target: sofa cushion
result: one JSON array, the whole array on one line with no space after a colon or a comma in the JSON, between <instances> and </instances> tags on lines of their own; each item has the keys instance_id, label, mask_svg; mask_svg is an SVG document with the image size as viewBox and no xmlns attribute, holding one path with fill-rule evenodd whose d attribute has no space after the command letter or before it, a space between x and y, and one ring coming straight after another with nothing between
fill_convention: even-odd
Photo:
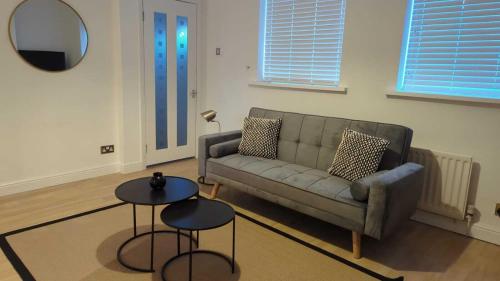
<instances>
[{"instance_id":1,"label":"sofa cushion","mask_svg":"<svg viewBox=\"0 0 500 281\"><path fill-rule=\"evenodd\" d=\"M376 172L385 151L390 142L387 140L358 132L350 129L345 129L342 139L332 164L328 171L329 173L346 179L352 181L368 176Z\"/></svg>"},{"instance_id":2,"label":"sofa cushion","mask_svg":"<svg viewBox=\"0 0 500 281\"><path fill-rule=\"evenodd\" d=\"M281 119L269 119L263 118L245 117L242 132L242 138L238 150L241 155L252 156L257 156L272 159L277 159L277 154L278 138L281 126Z\"/></svg>"},{"instance_id":3,"label":"sofa cushion","mask_svg":"<svg viewBox=\"0 0 500 281\"><path fill-rule=\"evenodd\" d=\"M263 191L324 211L334 214L340 218L337 224L350 229L358 229L363 227L366 209L366 203L355 201L350 194L350 182L341 178L330 175L325 171L314 169L300 165L287 163L283 161L235 154L215 159L211 158L207 162L207 175L213 174L222 176L237 182L258 188Z\"/></svg>"}]
</instances>

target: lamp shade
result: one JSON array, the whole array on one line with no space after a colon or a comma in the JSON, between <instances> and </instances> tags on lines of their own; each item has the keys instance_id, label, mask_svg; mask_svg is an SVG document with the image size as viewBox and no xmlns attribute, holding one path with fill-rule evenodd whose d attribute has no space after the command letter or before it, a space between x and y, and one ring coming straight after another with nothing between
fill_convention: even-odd
<instances>
[{"instance_id":1,"label":"lamp shade","mask_svg":"<svg viewBox=\"0 0 500 281\"><path fill-rule=\"evenodd\" d=\"M210 122L215 119L215 118L217 114L217 112L213 110L209 110L207 111L206 111L202 113L201 114L202 118L203 118L208 122Z\"/></svg>"}]
</instances>

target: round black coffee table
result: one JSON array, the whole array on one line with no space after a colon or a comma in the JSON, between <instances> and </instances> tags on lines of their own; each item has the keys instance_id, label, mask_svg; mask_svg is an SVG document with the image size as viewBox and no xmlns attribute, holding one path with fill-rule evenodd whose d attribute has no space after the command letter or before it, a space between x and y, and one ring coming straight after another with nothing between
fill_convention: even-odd
<instances>
[{"instance_id":1,"label":"round black coffee table","mask_svg":"<svg viewBox=\"0 0 500 281\"><path fill-rule=\"evenodd\" d=\"M199 195L199 190L198 186L195 182L185 178L178 177L166 176L166 184L164 188L160 190L154 190L149 186L150 177L135 179L124 183L116 187L115 194L118 199L133 205L133 223L134 235L120 246L117 252L117 258L120 264L131 270L142 272L154 272L153 264L154 258L154 237L155 233L175 233L179 235L180 232L165 230L159 231L155 231L154 227L155 221L155 206L160 205L164 205L182 201ZM146 235L151 235L150 264L150 269L136 267L128 264L122 260L121 253L125 246L132 241ZM136 205L146 205L152 207L151 231L140 234L137 234L136 209ZM180 235L188 237L187 234L181 233ZM192 234L190 238L192 241Z\"/></svg>"},{"instance_id":2,"label":"round black coffee table","mask_svg":"<svg viewBox=\"0 0 500 281\"><path fill-rule=\"evenodd\" d=\"M210 254L218 256L227 261L230 265L233 274L235 269L235 211L229 205L219 201L197 198L199 199L188 200L167 206L161 213L161 218L164 223L169 226L177 229L177 256L170 259L165 263L162 269L162 280L166 281L165 272L168 266L175 260L184 256L189 255L189 280L192 281L192 255L199 253ZM220 253L207 250L197 250L193 251L191 242L189 248L189 252L180 253L180 230L185 230L189 231L189 236L192 240L193 231L209 230L221 227L233 221L232 252L232 259Z\"/></svg>"}]
</instances>

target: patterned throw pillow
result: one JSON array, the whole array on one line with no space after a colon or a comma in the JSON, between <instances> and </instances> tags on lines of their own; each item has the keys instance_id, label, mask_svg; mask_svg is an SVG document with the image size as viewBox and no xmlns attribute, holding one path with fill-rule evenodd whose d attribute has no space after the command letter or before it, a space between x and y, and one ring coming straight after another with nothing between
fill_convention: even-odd
<instances>
[{"instance_id":1,"label":"patterned throw pillow","mask_svg":"<svg viewBox=\"0 0 500 281\"><path fill-rule=\"evenodd\" d=\"M281 126L281 119L267 119L263 118L245 117L242 132L242 139L239 148L239 152L241 155L261 157L271 159L276 159L277 155L278 139Z\"/></svg>"},{"instance_id":2,"label":"patterned throw pillow","mask_svg":"<svg viewBox=\"0 0 500 281\"><path fill-rule=\"evenodd\" d=\"M358 132L349 129L345 129L342 139L332 164L328 171L330 174L341 177L350 181L355 181L359 179L372 174L376 172L381 161L383 155L390 143L390 141Z\"/></svg>"}]
</instances>

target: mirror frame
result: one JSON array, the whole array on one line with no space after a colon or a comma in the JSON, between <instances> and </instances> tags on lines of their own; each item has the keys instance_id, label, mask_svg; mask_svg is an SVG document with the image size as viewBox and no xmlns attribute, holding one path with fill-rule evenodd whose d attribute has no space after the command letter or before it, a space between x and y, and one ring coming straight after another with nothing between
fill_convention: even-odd
<instances>
[{"instance_id":1,"label":"mirror frame","mask_svg":"<svg viewBox=\"0 0 500 281\"><path fill-rule=\"evenodd\" d=\"M70 68L63 70L56 70L52 71L37 67L32 64L20 55L17 49L16 44L14 44L11 32L11 26L16 12L20 6L27 2L31 1L33 0L24 0L18 3L10 15L9 20L7 27L8 30L9 40L13 49L18 57L25 63L31 67L38 70L45 72L52 73L59 73L68 71L72 70L78 66L84 59L88 55L89 43L90 40L88 34L88 29L81 15L77 11L76 9L66 2L62 0L53 0L59 2L63 4L72 10L78 17L82 23L84 27L87 34L87 42L85 52L75 65Z\"/></svg>"}]
</instances>

